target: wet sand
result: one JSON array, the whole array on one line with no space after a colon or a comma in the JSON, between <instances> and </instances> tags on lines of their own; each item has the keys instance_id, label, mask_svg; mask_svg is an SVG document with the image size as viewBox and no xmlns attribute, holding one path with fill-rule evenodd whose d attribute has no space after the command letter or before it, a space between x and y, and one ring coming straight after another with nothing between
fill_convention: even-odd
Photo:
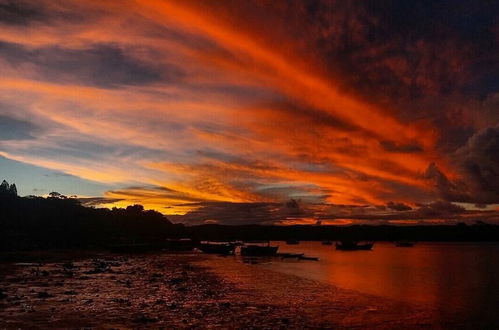
<instances>
[{"instance_id":1,"label":"wet sand","mask_svg":"<svg viewBox=\"0 0 499 330\"><path fill-rule=\"evenodd\" d=\"M423 305L411 304L340 288L324 283L266 269L242 262L238 257L231 257L224 260L222 258L200 261L200 265L208 268L236 288L227 292L226 297L231 300L239 300L248 302L253 305L270 306L277 309L282 317L288 321L291 328L350 329L428 329L451 328L455 329L455 325L441 323L436 312Z\"/></svg>"},{"instance_id":2,"label":"wet sand","mask_svg":"<svg viewBox=\"0 0 499 330\"><path fill-rule=\"evenodd\" d=\"M36 262L5 262L0 264L0 328L221 328L225 329L244 328L286 329L317 328L354 328L387 329L440 327L433 317L433 313L422 306L409 305L374 296L366 295L325 284L263 269L242 263L235 257L224 258L197 254L174 254L157 253L140 255L95 254L87 255L62 254L48 259L40 255L35 258Z\"/></svg>"}]
</instances>

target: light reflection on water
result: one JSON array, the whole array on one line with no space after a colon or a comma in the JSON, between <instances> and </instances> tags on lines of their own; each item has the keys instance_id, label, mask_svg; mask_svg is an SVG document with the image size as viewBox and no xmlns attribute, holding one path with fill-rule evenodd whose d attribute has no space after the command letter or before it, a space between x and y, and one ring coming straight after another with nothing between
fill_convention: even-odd
<instances>
[{"instance_id":1,"label":"light reflection on water","mask_svg":"<svg viewBox=\"0 0 499 330\"><path fill-rule=\"evenodd\" d=\"M325 246L318 242L302 242L298 245L287 245L283 242L272 242L280 246L279 252L299 252L320 258L320 262L308 261L271 261L257 265L272 270L332 284L336 286L403 301L421 303L438 310L445 319L458 315L467 319L484 319L490 321L499 321L499 316L496 311L499 307L499 244L493 243L418 243L414 248L399 248L390 243L376 243L373 251L336 251L333 246Z\"/></svg>"}]
</instances>

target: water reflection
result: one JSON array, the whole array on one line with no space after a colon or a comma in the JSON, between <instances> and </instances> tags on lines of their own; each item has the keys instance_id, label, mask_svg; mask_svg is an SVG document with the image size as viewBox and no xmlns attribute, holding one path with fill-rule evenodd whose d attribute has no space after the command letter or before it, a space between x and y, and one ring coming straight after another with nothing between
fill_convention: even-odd
<instances>
[{"instance_id":1,"label":"water reflection","mask_svg":"<svg viewBox=\"0 0 499 330\"><path fill-rule=\"evenodd\" d=\"M259 266L278 271L333 284L340 287L403 301L424 304L438 310L444 318L459 318L478 320L482 319L486 322L499 321L496 310L499 306L499 284L496 279L499 269L499 244L473 243L420 243L412 248L398 248L390 243L377 243L372 251L343 252L334 250L331 246L325 246L318 242L303 242L299 245L286 245L281 242L275 242L280 244L280 252L299 252L320 257L321 262L297 262L272 259L264 260Z\"/></svg>"}]
</instances>

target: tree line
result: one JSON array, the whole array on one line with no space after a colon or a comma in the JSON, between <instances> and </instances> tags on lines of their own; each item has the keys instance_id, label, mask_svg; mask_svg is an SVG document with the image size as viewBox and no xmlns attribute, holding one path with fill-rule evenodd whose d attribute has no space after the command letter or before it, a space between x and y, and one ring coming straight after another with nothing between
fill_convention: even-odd
<instances>
[{"instance_id":1,"label":"tree line","mask_svg":"<svg viewBox=\"0 0 499 330\"><path fill-rule=\"evenodd\" d=\"M53 192L46 197L34 196L18 197L15 184L10 185L4 180L0 187L0 250L36 249L59 248L102 248L117 244L132 244L149 243L180 235L183 225L173 225L162 213L151 210L146 210L140 205L134 205L124 208L102 209L83 206L75 197L69 197Z\"/></svg>"}]
</instances>

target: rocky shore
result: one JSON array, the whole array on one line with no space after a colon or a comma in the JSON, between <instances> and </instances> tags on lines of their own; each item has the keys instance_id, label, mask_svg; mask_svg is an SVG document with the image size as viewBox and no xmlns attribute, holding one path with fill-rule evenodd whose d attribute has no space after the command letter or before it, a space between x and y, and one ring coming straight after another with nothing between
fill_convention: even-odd
<instances>
[{"instance_id":1,"label":"rocky shore","mask_svg":"<svg viewBox=\"0 0 499 330\"><path fill-rule=\"evenodd\" d=\"M374 328L396 328L402 324L416 327L427 327L430 318L426 311L394 303L379 302L374 298L351 293L290 276L260 270L253 266L222 258L197 254L156 254L138 255L97 254L80 256L62 254L56 258L45 259L40 256L28 262L9 262L0 264L0 328L197 328L249 329L254 328L274 329L329 328L356 328L362 325Z\"/></svg>"},{"instance_id":2,"label":"rocky shore","mask_svg":"<svg viewBox=\"0 0 499 330\"><path fill-rule=\"evenodd\" d=\"M0 328L135 328L139 327L158 328L245 328L260 327L273 328L286 327L289 322L270 306L255 306L243 301L234 301L226 298L227 294L233 287L209 272L203 267L192 265L205 257L200 255L188 254L155 254L122 256L109 254L74 260L70 257L61 256L60 261L38 262L6 263L0 264Z\"/></svg>"}]
</instances>

